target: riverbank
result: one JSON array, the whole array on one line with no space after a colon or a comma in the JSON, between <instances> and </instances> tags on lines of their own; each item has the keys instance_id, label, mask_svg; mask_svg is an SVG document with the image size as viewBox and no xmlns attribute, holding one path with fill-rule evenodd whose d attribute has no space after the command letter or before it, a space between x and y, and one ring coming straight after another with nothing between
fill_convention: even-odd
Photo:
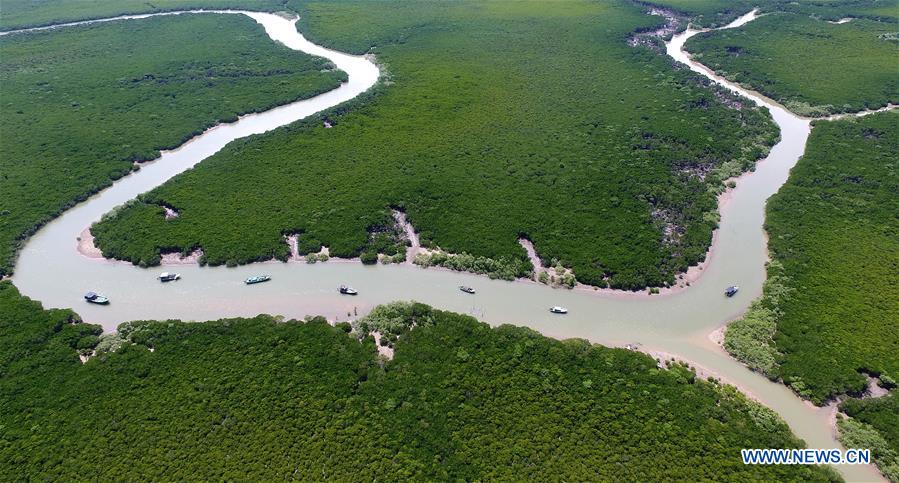
<instances>
[{"instance_id":1,"label":"riverbank","mask_svg":"<svg viewBox=\"0 0 899 483\"><path fill-rule=\"evenodd\" d=\"M765 199L778 189L804 149L805 124L779 111L772 113L786 134L751 176L747 175L729 195L719 228L714 260L691 287L669 297L647 297L635 303L616 297L586 297L577 290L551 290L534 282L513 284L457 272L416 269L407 265L365 266L359 263L291 264L267 262L266 268L273 276L272 282L247 288L241 281L259 270L259 266L215 267L184 266L182 283L161 285L149 271L124 263L84 263L85 258L70 248L74 236L111 209L158 185L210 155L232 139L246 135L246 131L215 130L215 135L228 135L205 147L203 139L150 165L85 203L73 208L38 232L25 246L14 281L24 293L52 307L70 307L79 302L84 320L100 322L108 332L123 320L156 319L210 320L226 316L253 316L264 311L298 319L314 314L352 313L356 306L360 315L374 305L400 299L414 299L455 312L472 314L495 325L514 322L560 339L577 337L608 345L630 340L690 362L692 366L715 367L717 376L752 393L782 415L797 435L814 447L832 447L836 444L818 413L809 409L783 386L768 382L728 358L717 368L707 349L683 345L685 335L711 330L745 309L762 288L766 252L762 228ZM96 289L114 301L107 308L83 304L83 289ZM722 287L736 278L744 289L731 300L721 294ZM342 297L334 290L339 283L349 283L361 291L357 298ZM546 310L553 305L565 305L571 310L567 316L555 316ZM478 294L473 296L459 292L458 285L477 286ZM858 476L863 469L841 468ZM70 283L74 280L82 281L90 287ZM47 277L48 272L65 276ZM293 122L284 117L276 122Z\"/></svg>"},{"instance_id":2,"label":"riverbank","mask_svg":"<svg viewBox=\"0 0 899 483\"><path fill-rule=\"evenodd\" d=\"M669 363L677 363L686 365L694 371L697 378L705 380L710 378L718 381L722 384L732 386L748 398L763 405L763 401L753 393L752 389L747 385L733 380L713 369L681 355L667 351L648 347L645 348L638 345L624 348L645 353L656 359L659 363L659 368L666 368Z\"/></svg>"},{"instance_id":3,"label":"riverbank","mask_svg":"<svg viewBox=\"0 0 899 483\"><path fill-rule=\"evenodd\" d=\"M634 291L618 289L604 288L578 283L574 287L554 286L537 281L540 272L553 268L542 266L542 262L532 242L521 238L519 242L535 268L534 275L529 278L518 278L510 282L517 283L546 285L559 290L571 290L581 293L611 298L626 299L635 299L673 295L678 294L700 280L706 268L712 263L719 240L717 227L712 234L712 241L702 262L692 266L686 271L677 276L675 285L666 287L655 287L655 292L650 288ZM421 253L429 254L435 252L421 246L417 231L407 219L404 213L394 210L393 215L395 221L409 241L406 251L405 265L413 265L415 256ZM94 238L89 227L79 234L76 245L78 253L85 257L93 259L103 259L110 263L123 263L131 266L131 262L104 258L101 251L94 243ZM739 184L754 172L755 168L726 181L727 188L717 195L717 213L722 217ZM188 256L183 256L179 253L165 253L161 255L160 266L173 265L198 265L203 249L198 249ZM297 235L289 235L284 238L290 253L288 262L300 262L309 263L308 256L299 255ZM332 257L326 246L317 255L316 263L361 263L360 257L350 258ZM454 272L456 270L434 265L420 269ZM274 258L269 260L254 262L253 264L283 262ZM766 160L757 160L756 166ZM170 216L167 209L166 216Z\"/></svg>"}]
</instances>

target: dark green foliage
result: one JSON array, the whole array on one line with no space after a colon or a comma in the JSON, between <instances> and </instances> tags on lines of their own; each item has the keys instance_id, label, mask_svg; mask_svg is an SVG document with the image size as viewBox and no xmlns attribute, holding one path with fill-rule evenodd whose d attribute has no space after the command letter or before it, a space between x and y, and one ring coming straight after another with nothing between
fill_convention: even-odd
<instances>
[{"instance_id":1,"label":"dark green foliage","mask_svg":"<svg viewBox=\"0 0 899 483\"><path fill-rule=\"evenodd\" d=\"M791 12L828 20L837 20L848 17L865 18L890 21L899 19L899 1L894 0L694 0L653 0L643 3L665 7L688 16L694 27L714 28L722 26L755 8L759 9L761 13L780 12Z\"/></svg>"},{"instance_id":2,"label":"dark green foliage","mask_svg":"<svg viewBox=\"0 0 899 483\"><path fill-rule=\"evenodd\" d=\"M761 4L771 4L776 3L769 0L652 0L644 3L673 10L688 17L694 27L713 28L725 25Z\"/></svg>"},{"instance_id":3,"label":"dark green foliage","mask_svg":"<svg viewBox=\"0 0 899 483\"><path fill-rule=\"evenodd\" d=\"M899 396L896 391L892 391L889 395L877 398L861 399L851 398L840 404L840 410L856 420L866 424L877 430L887 442L894 454L899 455Z\"/></svg>"},{"instance_id":4,"label":"dark green foliage","mask_svg":"<svg viewBox=\"0 0 899 483\"><path fill-rule=\"evenodd\" d=\"M527 329L508 326L493 329L466 316L434 311L431 321L417 322L413 331L399 334L395 357L386 367L386 373L376 373L360 390L367 400L381 401L385 410L371 412L371 425L386 428L415 460L429 463L424 469L426 478L477 480L616 480L620 481L767 478L824 478L814 470L804 475L767 473L772 466L755 473L730 455L742 444L759 444L790 448L797 442L782 438L786 427L766 410L748 402L736 393L696 380L689 369L659 370L651 357L622 350L593 346L582 340L554 341ZM410 308L401 304L401 314ZM717 441L711 446L699 441ZM689 448L704 448L696 453Z\"/></svg>"},{"instance_id":5,"label":"dark green foliage","mask_svg":"<svg viewBox=\"0 0 899 483\"><path fill-rule=\"evenodd\" d=\"M370 234L369 241L362 254L363 263L366 263L366 254L375 254L374 261L377 262L379 254L383 255L383 262L388 263L405 261L406 255L407 241L401 227L400 227L391 216L385 225L370 228Z\"/></svg>"},{"instance_id":6,"label":"dark green foliage","mask_svg":"<svg viewBox=\"0 0 899 483\"><path fill-rule=\"evenodd\" d=\"M78 316L69 310L42 310L41 305L21 296L10 282L0 282L0 350L0 381L16 371L27 373L38 370L45 364L49 365L79 362L75 350L79 340L86 336L99 334L101 329L97 326L81 324Z\"/></svg>"},{"instance_id":7,"label":"dark green foliage","mask_svg":"<svg viewBox=\"0 0 899 483\"><path fill-rule=\"evenodd\" d=\"M777 379L777 371L780 355L774 345L773 339L776 333L778 320L782 315L783 307L790 302L789 295L796 290L790 286L790 280L784 274L783 266L778 261L771 261L767 267L768 278L765 283L763 296L754 301L744 316L728 325L725 335L724 347L730 354L754 370L760 372L772 379Z\"/></svg>"},{"instance_id":8,"label":"dark green foliage","mask_svg":"<svg viewBox=\"0 0 899 483\"><path fill-rule=\"evenodd\" d=\"M859 18L845 24L835 25L806 14L777 13L763 16L741 28L716 31L701 34L688 41L686 48L703 64L730 79L748 86L782 103L791 110L800 114L818 116L828 113L880 108L889 103L899 103L899 40L889 37L899 31L899 21L883 22Z\"/></svg>"},{"instance_id":9,"label":"dark green foliage","mask_svg":"<svg viewBox=\"0 0 899 483\"><path fill-rule=\"evenodd\" d=\"M3 0L3 11L0 17L0 30L5 30L90 19L132 14L203 8L216 9L241 8L257 11L275 11L284 9L286 0L154 0L150 2L143 0Z\"/></svg>"},{"instance_id":10,"label":"dark green foliage","mask_svg":"<svg viewBox=\"0 0 899 483\"><path fill-rule=\"evenodd\" d=\"M802 14L826 20L835 21L846 18L864 18L876 20L895 22L899 19L899 0L802 0L798 1L792 0L764 0L759 4L763 5L762 11L770 11L777 10Z\"/></svg>"},{"instance_id":11,"label":"dark green foliage","mask_svg":"<svg viewBox=\"0 0 899 483\"><path fill-rule=\"evenodd\" d=\"M376 264L378 260L378 256L377 252L371 251L363 251L360 256L360 261L364 264L372 265L370 264Z\"/></svg>"},{"instance_id":12,"label":"dark green foliage","mask_svg":"<svg viewBox=\"0 0 899 483\"><path fill-rule=\"evenodd\" d=\"M674 69L666 58L645 48L631 49L626 41L633 31L660 22L632 4L580 2L353 2L311 3L301 7L303 30L314 41L359 54L373 48L389 77L373 93L324 115L335 124L328 130L315 118L245 142L238 142L94 228L97 243L107 256L145 263L158 261L160 249L183 250L201 246L209 264L243 263L284 254L283 233L302 233L329 247L331 256L371 258L370 233L390 222L389 207L402 209L419 232L424 245L506 263L517 273L528 261L517 240L523 236L533 241L542 259L557 258L584 283L631 290L673 282L675 274L703 259L716 224L714 195L726 173L748 169L777 136L765 113L755 108L731 109L689 72ZM178 207L181 217L166 221L159 214L160 203ZM678 227L670 240L662 234L668 224Z\"/></svg>"},{"instance_id":13,"label":"dark green foliage","mask_svg":"<svg viewBox=\"0 0 899 483\"><path fill-rule=\"evenodd\" d=\"M899 224L895 215L899 210L899 181L896 162L899 157L899 115L884 113L859 120L816 124L804 155L784 188L769 201L767 226L774 263L769 266L765 294L742 320L736 322L727 330L726 347L734 356L772 378L782 377L798 393L819 403L842 392L860 393L866 385L862 372L893 375L899 372L899 329L895 323L899 302L893 289L899 281ZM899 43L881 37L885 33L898 31L899 3L893 0L883 2L838 0L823 2L761 2L762 10L787 10L801 14L768 14L740 29L713 32L696 37L686 46L689 51L702 54L701 61L714 69L740 72L738 79L800 110L812 105L834 104L825 111L853 110L878 107L899 97ZM722 8L713 0L661 1L675 8L681 2L712 13ZM820 19L856 18L847 24L833 25Z\"/></svg>"},{"instance_id":14,"label":"dark green foliage","mask_svg":"<svg viewBox=\"0 0 899 483\"><path fill-rule=\"evenodd\" d=\"M328 61L298 53L272 42L254 21L243 16L203 14L109 23L51 31L0 37L0 81L3 91L0 111L0 275L10 272L16 249L28 234L63 210L132 170L134 162L156 158L159 149L174 147L220 121L235 120L238 114L262 110L334 88L346 74L330 70Z\"/></svg>"},{"instance_id":15,"label":"dark green foliage","mask_svg":"<svg viewBox=\"0 0 899 483\"><path fill-rule=\"evenodd\" d=\"M298 247L298 253L301 255L305 255L319 253L322 249L322 245L320 241L316 239L309 236L299 236L297 245Z\"/></svg>"},{"instance_id":16,"label":"dark green foliage","mask_svg":"<svg viewBox=\"0 0 899 483\"><path fill-rule=\"evenodd\" d=\"M895 391L884 397L873 399L850 399L840 404L840 409L852 418L838 420L840 441L849 448L867 448L871 449L873 459L883 474L892 482L899 482L899 399Z\"/></svg>"},{"instance_id":17,"label":"dark green foliage","mask_svg":"<svg viewBox=\"0 0 899 483\"><path fill-rule=\"evenodd\" d=\"M494 330L470 317L436 311L417 303L380 308L384 318L397 318L396 357L380 368L370 336L360 341L318 319L279 323L267 316L204 323L146 322L123 324L118 337L125 339L117 352L103 352L82 365L66 340L86 324L70 324L71 312L41 311L40 306L21 297L9 282L0 282L0 358L3 362L0 389L0 476L5 482L22 479L77 480L87 475L102 480L355 480L631 480L832 480L832 473L820 467L742 465L741 447L795 447L801 444L774 413L741 397L735 390L699 380L684 366L662 371L648 355L594 346L579 340L555 341L528 330L506 326Z\"/></svg>"},{"instance_id":18,"label":"dark green foliage","mask_svg":"<svg viewBox=\"0 0 899 483\"><path fill-rule=\"evenodd\" d=\"M768 203L767 229L772 258L784 268L781 289L788 291L788 297L779 297L775 307L777 330L774 341L776 351L781 354L780 367L774 373L805 397L820 403L840 393L861 393L867 384L862 372L887 375L893 379L899 372L899 326L896 322L899 306L896 288L899 284L899 180L899 113L892 112L872 115L856 120L815 123L805 155L792 172L789 181Z\"/></svg>"},{"instance_id":19,"label":"dark green foliage","mask_svg":"<svg viewBox=\"0 0 899 483\"><path fill-rule=\"evenodd\" d=\"M3 325L3 360L11 360L0 380L0 426L0 474L3 480L34 479L71 480L90 475L102 480L187 479L284 479L298 471L309 478L330 466L331 449L337 447L342 460L361 447L339 433L345 425L364 426L345 405L372 362L373 347L360 344L322 321L277 323L269 316L200 324L164 322L134 324L130 337L140 345L126 344L116 353L98 355L82 366L73 350L60 343L60 335L86 324L67 325L57 333L37 304L19 298L10 283L0 283L0 319Z\"/></svg>"}]
</instances>

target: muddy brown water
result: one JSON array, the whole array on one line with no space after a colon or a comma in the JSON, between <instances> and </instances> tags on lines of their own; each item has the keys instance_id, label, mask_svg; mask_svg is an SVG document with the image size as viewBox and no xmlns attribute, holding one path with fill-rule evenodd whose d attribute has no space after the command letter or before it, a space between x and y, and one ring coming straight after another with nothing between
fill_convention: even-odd
<instances>
[{"instance_id":1,"label":"muddy brown water","mask_svg":"<svg viewBox=\"0 0 899 483\"><path fill-rule=\"evenodd\" d=\"M780 414L796 434L812 448L840 447L830 426L828 409L811 406L783 386L752 372L723 352L706 335L743 313L753 299L761 295L767 251L763 226L765 201L781 187L804 150L811 124L774 102L720 78L682 52L684 42L698 31L688 30L675 36L667 45L668 55L728 88L768 108L781 131L782 139L753 173L742 176L722 212L714 251L701 277L687 289L667 296L645 296L552 289L535 283L497 281L476 275L404 265L366 266L356 262L331 261L319 264L266 262L232 268L185 265L144 269L125 263L85 257L76 250L78 234L104 214L204 160L235 139L272 130L358 96L378 82L379 68L368 58L344 54L312 44L296 31L295 21L271 14L233 11L209 11L218 14L244 14L258 21L272 39L299 51L327 58L349 74L349 81L332 91L212 128L174 150L163 152L161 157L61 215L30 238L19 256L13 281L22 293L50 307L73 308L88 322L101 324L108 332L124 321L140 319L177 319L199 321L267 313L293 318L320 314L337 321L368 311L372 306L397 300L416 300L442 309L471 314L494 325L506 323L525 326L556 338L581 338L606 345L639 344L643 350L674 354L735 385ZM856 481L883 480L874 467L867 466L837 466L846 479ZM113 303L102 307L84 303L81 295L90 290L106 294ZM162 284L155 278L161 271L177 271L183 276L180 281ZM271 282L249 286L242 283L246 277L264 273L272 276ZM341 296L336 289L343 282L361 291L357 297ZM742 288L733 299L723 296L724 287L735 284ZM549 313L548 308L555 305L567 306L570 314L562 316ZM99 21L131 21L165 13L104 19ZM756 18L753 11L725 28L737 27ZM460 292L459 284L477 288L476 296Z\"/></svg>"}]
</instances>

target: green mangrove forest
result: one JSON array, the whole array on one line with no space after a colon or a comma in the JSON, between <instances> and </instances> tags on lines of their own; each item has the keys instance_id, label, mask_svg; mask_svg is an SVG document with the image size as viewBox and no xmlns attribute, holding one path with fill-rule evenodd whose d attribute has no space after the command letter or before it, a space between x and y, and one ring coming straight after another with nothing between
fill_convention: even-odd
<instances>
[{"instance_id":1,"label":"green mangrove forest","mask_svg":"<svg viewBox=\"0 0 899 483\"><path fill-rule=\"evenodd\" d=\"M497 479L578 480L836 480L836 475L824 466L742 465L740 447L802 447L775 413L746 399L733 388L697 378L691 369L677 364L661 369L649 355L591 345L583 340L556 341L522 328L504 326L494 329L467 316L434 310L422 304L399 303L377 309L354 328L345 323L332 328L322 318L285 322L269 316L198 323L142 321L122 324L117 333L104 335L69 310L43 310L39 304L19 295L12 283L0 282L0 475L4 480L33 479L66 480L93 477L99 479L377 479L386 474L401 480ZM371 330L393 336L395 352L391 360L378 356ZM93 354L83 364L78 355Z\"/></svg>"},{"instance_id":2,"label":"green mangrove forest","mask_svg":"<svg viewBox=\"0 0 899 483\"><path fill-rule=\"evenodd\" d=\"M651 6L661 7L681 17L685 17L695 28L716 28L727 24L742 15L761 5L775 5L779 2L770 0L654 0L641 3Z\"/></svg>"},{"instance_id":3,"label":"green mangrove forest","mask_svg":"<svg viewBox=\"0 0 899 483\"><path fill-rule=\"evenodd\" d=\"M150 2L143 0L56 0L52 1L18 0L4 0L2 15L0 15L0 30L9 30L130 14L156 13L166 11L194 9L247 9L257 11L272 11L285 10L286 0L154 0Z\"/></svg>"},{"instance_id":4,"label":"green mangrove forest","mask_svg":"<svg viewBox=\"0 0 899 483\"><path fill-rule=\"evenodd\" d=\"M895 288L899 283L899 172L899 113L887 112L856 119L816 122L803 158L793 170L788 183L768 202L766 227L773 262L769 266L764 296L754 304L745 318L729 326L724 346L737 358L774 379L781 379L799 394L819 404L843 393L862 394L866 388L866 374L894 382L899 375L899 327L896 323L899 303Z\"/></svg>"},{"instance_id":5,"label":"green mangrove forest","mask_svg":"<svg viewBox=\"0 0 899 483\"><path fill-rule=\"evenodd\" d=\"M157 158L159 149L173 148L220 121L234 120L239 114L265 110L278 105L333 89L346 75L332 70L329 61L299 53L271 41L256 21L240 15L214 15L204 14L115 22L0 37L0 82L3 90L0 108L0 276L11 272L17 249L30 234L60 212L135 169L135 162ZM14 7L4 2L4 16Z\"/></svg>"},{"instance_id":6,"label":"green mangrove forest","mask_svg":"<svg viewBox=\"0 0 899 483\"><path fill-rule=\"evenodd\" d=\"M759 9L760 13L785 12L800 14L824 20L837 21L846 18L864 18L878 20L894 21L899 18L899 1L894 0L721 0L653 0L641 2L647 5L665 8L676 14L687 18L695 28L713 28L722 26L755 8Z\"/></svg>"},{"instance_id":7,"label":"green mangrove forest","mask_svg":"<svg viewBox=\"0 0 899 483\"><path fill-rule=\"evenodd\" d=\"M893 482L899 481L899 394L896 390L896 382L889 378L884 385L892 389L888 395L876 398L860 399L850 399L840 404L840 410L851 417L838 421L841 442L848 447L871 448L875 462L885 476Z\"/></svg>"},{"instance_id":8,"label":"green mangrove forest","mask_svg":"<svg viewBox=\"0 0 899 483\"><path fill-rule=\"evenodd\" d=\"M232 265L288 256L284 235L298 234L328 247L332 256L352 258L372 251L370 234L390 223L391 209L403 210L418 232L424 245L509 267L530 266L518 238L531 239L544 263L556 258L583 283L631 290L673 283L675 275L704 259L717 219L715 196L727 178L751 168L778 136L765 111L745 105L736 109L726 93L709 88L701 78L675 66L656 49L627 45L632 34L665 21L628 2L382 2L351 1L300 5L301 29L311 40L344 51L375 54L385 73L381 83L369 94L316 118L234 144L92 228L104 255L148 266L159 262L161 252L203 250L203 263ZM162 206L175 207L181 216L167 220ZM322 117L334 127L323 128Z\"/></svg>"},{"instance_id":9,"label":"green mangrove forest","mask_svg":"<svg viewBox=\"0 0 899 483\"><path fill-rule=\"evenodd\" d=\"M851 112L882 107L890 103L899 103L899 16L879 21L867 18L856 18L847 23L835 24L804 13L772 13L763 16L741 28L715 31L699 34L687 42L686 48L696 59L723 76L747 86L781 103L798 115L816 116L839 112Z\"/></svg>"},{"instance_id":10,"label":"green mangrove forest","mask_svg":"<svg viewBox=\"0 0 899 483\"><path fill-rule=\"evenodd\" d=\"M230 145L214 157L111 214L92 229L104 254L145 266L158 263L163 252L203 250L202 263L232 265L290 256L285 236L298 235L299 253L361 258L366 263L404 260L405 241L392 216L404 211L426 246L440 251L416 261L505 278L527 275L532 268L518 239L532 240L544 264L570 270L581 283L632 290L673 284L675 275L703 259L717 221L715 197L729 177L750 169L778 137L766 112L736 100L662 56L657 41L631 48L628 39L665 21L645 14L647 3L626 1L471 1L137 0L3 1L0 30L125 14L196 8L240 8L301 13L300 28L311 40L343 51L375 54L384 76L371 93L308 120ZM687 367L577 340L557 341L516 326L492 328L469 317L410 302L382 306L358 321L330 326L322 317L287 321L269 315L211 322L133 321L106 335L68 310L46 310L0 280L0 480L100 479L375 479L387 474L406 480L838 480L830 469L810 466L742 465L739 449L803 447L776 414L713 380L701 380ZM253 21L242 16L183 15L0 37L0 276L9 274L22 241L57 214L210 125L332 89L346 77L326 62L274 44ZM899 296L899 113L815 124L805 155L766 210L771 258L764 294L725 334L725 347L734 357L819 405L846 393L838 426L845 445L871 448L883 474L899 481L899 357ZM878 107L899 101L899 0L658 0L698 26L719 26L757 6L766 15L740 29L701 34L686 45L704 64L809 116ZM870 377L892 393L862 400Z\"/></svg>"}]
</instances>

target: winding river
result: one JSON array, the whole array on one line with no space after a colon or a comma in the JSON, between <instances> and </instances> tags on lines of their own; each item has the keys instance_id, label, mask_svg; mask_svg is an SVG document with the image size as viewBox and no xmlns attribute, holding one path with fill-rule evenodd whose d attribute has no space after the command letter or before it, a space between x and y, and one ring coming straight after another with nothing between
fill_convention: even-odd
<instances>
[{"instance_id":1,"label":"winding river","mask_svg":"<svg viewBox=\"0 0 899 483\"><path fill-rule=\"evenodd\" d=\"M653 297L589 290L556 290L535 283L495 281L474 275L405 265L367 266L354 262L333 261L311 265L301 262L267 262L232 268L185 265L167 268L182 273L183 281L161 285L155 278L160 268L142 269L125 263L85 257L76 250L78 235L111 209L161 184L219 151L230 141L277 128L358 96L378 82L379 68L368 59L315 46L296 31L295 21L272 14L237 11L204 11L219 14L244 14L256 20L273 40L308 54L326 57L349 75L349 81L327 93L214 127L122 179L109 188L69 210L37 232L20 252L13 281L22 293L50 307L74 308L84 319L112 331L122 321L138 319L164 319L203 320L270 313L296 318L315 313L343 321L355 313L362 314L378 303L413 299L444 309L471 314L493 324L509 323L526 326L558 339L576 337L607 345L639 344L640 349L656 354L673 354L738 387L775 411L813 448L838 447L831 424L832 408L817 408L797 398L790 390L750 371L727 355L708 335L745 311L751 301L761 294L767 250L763 227L765 201L781 187L803 152L811 124L768 99L719 78L682 51L685 41L699 31L689 30L676 35L667 45L667 54L700 73L769 109L783 136L753 173L742 176L722 206L715 246L700 278L684 291ZM883 480L873 465L837 467L846 479L856 481ZM111 306L100 307L83 303L82 294L90 289L110 296ZM155 15L179 15L183 11L72 23L30 30L42 30L92 22L139 19ZM274 279L267 284L244 286L243 278L265 272ZM361 292L357 297L341 297L334 288L341 283L350 283ZM730 300L721 294L724 286L739 284L742 290ZM570 309L568 316L554 316L546 309L561 304ZM753 11L724 28L739 26L755 18ZM475 287L479 292L473 296L458 291L459 284Z\"/></svg>"}]
</instances>

